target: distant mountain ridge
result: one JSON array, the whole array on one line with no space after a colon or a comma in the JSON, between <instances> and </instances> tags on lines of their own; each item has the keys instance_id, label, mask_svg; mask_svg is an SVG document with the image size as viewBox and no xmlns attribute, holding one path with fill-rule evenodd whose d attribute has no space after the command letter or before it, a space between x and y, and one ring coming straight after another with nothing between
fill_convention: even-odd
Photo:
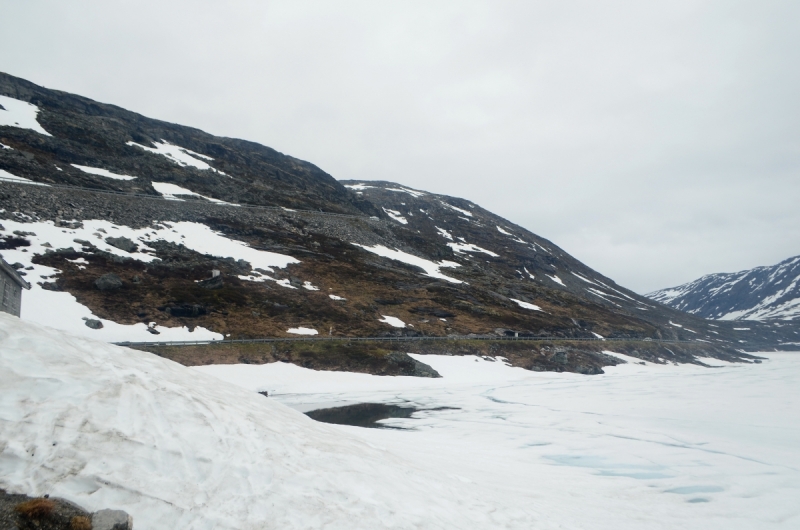
<instances>
[{"instance_id":1,"label":"distant mountain ridge","mask_svg":"<svg viewBox=\"0 0 800 530\"><path fill-rule=\"evenodd\" d=\"M772 266L763 266L734 273L709 274L689 283L676 287L659 290L645 295L651 299L680 310L706 318L720 320L800 320L800 256L795 256Z\"/></svg>"}]
</instances>

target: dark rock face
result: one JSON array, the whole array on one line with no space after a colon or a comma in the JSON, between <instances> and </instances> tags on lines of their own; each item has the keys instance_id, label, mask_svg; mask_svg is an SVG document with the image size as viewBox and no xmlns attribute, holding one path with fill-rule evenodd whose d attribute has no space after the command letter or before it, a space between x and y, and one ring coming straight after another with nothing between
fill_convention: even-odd
<instances>
[{"instance_id":1,"label":"dark rock face","mask_svg":"<svg viewBox=\"0 0 800 530\"><path fill-rule=\"evenodd\" d=\"M177 317L196 318L208 313L207 309L201 305L197 304L182 304L182 305L163 308L173 316Z\"/></svg>"},{"instance_id":2,"label":"dark rock face","mask_svg":"<svg viewBox=\"0 0 800 530\"><path fill-rule=\"evenodd\" d=\"M0 166L15 175L40 182L72 185L161 196L152 186L153 181L173 183L199 194L233 203L264 204L351 214L378 215L374 206L350 193L332 177L312 164L280 153L268 147L244 140L216 137L193 128L162 122L116 107L78 96L48 89L0 72L0 94L35 104L41 109L37 120L52 136L46 137L29 130L4 126L0 136L13 149L0 149ZM202 155L213 170L180 165L161 155L149 152L136 145L151 147L167 142ZM136 176L133 180L121 181L87 173L73 167L72 163L110 170L115 173ZM220 171L236 179L221 178ZM71 216L67 211L58 218Z\"/></svg>"},{"instance_id":3,"label":"dark rock face","mask_svg":"<svg viewBox=\"0 0 800 530\"><path fill-rule=\"evenodd\" d=\"M98 278L94 283L96 288L102 291L109 291L118 289L122 287L123 283L121 279L116 274L112 273L108 273Z\"/></svg>"},{"instance_id":4,"label":"dark rock face","mask_svg":"<svg viewBox=\"0 0 800 530\"><path fill-rule=\"evenodd\" d=\"M102 329L103 325L101 321L96 319L91 319L85 318L85 325L90 328L93 329Z\"/></svg>"}]
</instances>

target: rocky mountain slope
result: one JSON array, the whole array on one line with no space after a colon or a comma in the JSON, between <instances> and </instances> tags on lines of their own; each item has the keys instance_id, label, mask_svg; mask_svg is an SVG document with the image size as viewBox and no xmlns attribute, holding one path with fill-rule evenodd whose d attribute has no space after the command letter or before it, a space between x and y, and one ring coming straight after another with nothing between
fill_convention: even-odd
<instances>
[{"instance_id":1,"label":"rocky mountain slope","mask_svg":"<svg viewBox=\"0 0 800 530\"><path fill-rule=\"evenodd\" d=\"M692 282L676 287L656 291L647 295L651 299L683 311L710 319L727 320L800 320L800 255L783 261L777 265L757 267L753 269L732 273L722 273L706 275Z\"/></svg>"},{"instance_id":2,"label":"rocky mountain slope","mask_svg":"<svg viewBox=\"0 0 800 530\"><path fill-rule=\"evenodd\" d=\"M33 287L23 300L23 318L109 341L202 340L311 336L348 337L553 337L558 339L679 340L705 349L709 355L737 355L736 349L772 347L798 339L795 326L754 325L745 333L724 322L711 322L664 306L630 291L584 265L552 243L468 201L411 189L395 183L337 181L315 166L250 142L215 137L194 129L149 119L119 108L37 86L0 73L0 254L26 274ZM573 348L572 361L556 362L558 351L529 346L521 365L546 369L598 370L606 361L595 352L603 348ZM680 358L676 348L639 342L638 353L659 360ZM273 346L258 359L279 360L283 354Z\"/></svg>"}]
</instances>

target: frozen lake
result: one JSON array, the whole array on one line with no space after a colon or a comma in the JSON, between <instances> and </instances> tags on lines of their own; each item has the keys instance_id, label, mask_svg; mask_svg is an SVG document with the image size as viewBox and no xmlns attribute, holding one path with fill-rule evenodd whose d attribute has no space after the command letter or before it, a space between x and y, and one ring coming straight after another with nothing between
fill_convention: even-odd
<instances>
[{"instance_id":1,"label":"frozen lake","mask_svg":"<svg viewBox=\"0 0 800 530\"><path fill-rule=\"evenodd\" d=\"M800 527L800 353L766 353L763 364L743 365L707 360L717 368L630 364L606 368L606 374L597 376L531 372L475 357L415 356L444 375L440 380L314 371L287 364L210 366L194 368L254 391L269 391L270 398L302 411L360 403L391 403L438 410L418 411L412 417L383 420L385 424L405 429L370 429L339 425L332 426L407 461L410 469L428 469L446 480L466 485L484 501L539 528L634 529L779 529Z\"/></svg>"}]
</instances>

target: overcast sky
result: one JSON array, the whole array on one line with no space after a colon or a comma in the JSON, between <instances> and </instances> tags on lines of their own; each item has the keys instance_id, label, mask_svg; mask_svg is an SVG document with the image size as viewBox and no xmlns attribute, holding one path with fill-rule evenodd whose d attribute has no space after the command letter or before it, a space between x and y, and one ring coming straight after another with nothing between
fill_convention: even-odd
<instances>
[{"instance_id":1,"label":"overcast sky","mask_svg":"<svg viewBox=\"0 0 800 530\"><path fill-rule=\"evenodd\" d=\"M389 180L425 190L467 198L552 241L588 265L639 293L684 283L705 274L771 264L800 253L800 2L791 1L500 1L218 1L191 0L79 1L0 0L0 69L42 85L79 94L157 118L197 127L212 133L254 140L315 164L338 179Z\"/></svg>"}]
</instances>

